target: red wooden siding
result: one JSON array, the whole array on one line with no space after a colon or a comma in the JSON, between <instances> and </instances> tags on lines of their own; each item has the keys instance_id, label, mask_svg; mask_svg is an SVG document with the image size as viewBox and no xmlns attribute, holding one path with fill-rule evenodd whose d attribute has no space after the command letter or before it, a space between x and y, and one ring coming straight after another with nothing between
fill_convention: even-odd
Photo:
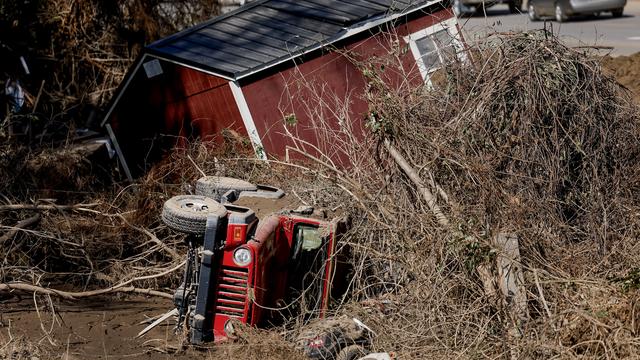
<instances>
[{"instance_id":1,"label":"red wooden siding","mask_svg":"<svg viewBox=\"0 0 640 360\"><path fill-rule=\"evenodd\" d=\"M268 155L281 157L285 155L285 148L294 144L285 134L287 129L302 139L316 145L335 161L345 157L335 145L339 142L318 127L322 118L333 130L340 127L339 122L348 121L357 135L363 128L363 123L368 111L368 104L363 98L365 82L361 72L354 63L338 52L333 52L241 87L266 151ZM402 37L452 17L450 10L442 10L431 15L427 15L351 45L345 49L349 57L357 61L371 61L388 53L392 47L392 41L398 39L402 49L407 46ZM395 88L402 86L421 86L423 82L412 54L408 48L399 55L402 67L387 67L380 73L385 82ZM295 113L296 126L285 126L284 118ZM348 109L344 114L334 112L344 109L346 104ZM309 146L305 146L306 150L315 153Z\"/></svg>"},{"instance_id":2,"label":"red wooden siding","mask_svg":"<svg viewBox=\"0 0 640 360\"><path fill-rule=\"evenodd\" d=\"M130 168L135 173L145 172L145 166L162 157L162 152L172 148L179 139L197 137L205 138L218 134L225 128L230 128L245 136L246 131L227 80L185 67L162 61L163 74L148 79L143 68L137 72L124 93L110 120L112 126Z\"/></svg>"}]
</instances>

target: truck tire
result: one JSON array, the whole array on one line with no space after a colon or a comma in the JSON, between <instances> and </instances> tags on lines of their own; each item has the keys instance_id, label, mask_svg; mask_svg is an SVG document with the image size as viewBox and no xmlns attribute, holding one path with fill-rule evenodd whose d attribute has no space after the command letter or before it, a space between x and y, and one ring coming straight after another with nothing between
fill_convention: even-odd
<instances>
[{"instance_id":1,"label":"truck tire","mask_svg":"<svg viewBox=\"0 0 640 360\"><path fill-rule=\"evenodd\" d=\"M207 176L197 179L195 192L198 195L206 196L212 198L217 201L220 201L220 197L230 190L233 190L238 192L247 191L255 191L258 189L256 185L243 180L229 177Z\"/></svg>"},{"instance_id":2,"label":"truck tire","mask_svg":"<svg viewBox=\"0 0 640 360\"><path fill-rule=\"evenodd\" d=\"M367 355L363 347L358 345L349 345L340 351L335 358L335 360L356 360Z\"/></svg>"},{"instance_id":3,"label":"truck tire","mask_svg":"<svg viewBox=\"0 0 640 360\"><path fill-rule=\"evenodd\" d=\"M620 8L618 9L612 10L612 16L615 18L619 18L623 16L623 14L624 8Z\"/></svg>"},{"instance_id":4,"label":"truck tire","mask_svg":"<svg viewBox=\"0 0 640 360\"><path fill-rule=\"evenodd\" d=\"M161 216L164 223L170 228L177 231L189 234L201 235L205 234L207 218L211 214L219 217L223 217L227 214L225 207L212 199L204 196L192 195L181 195L173 197L165 202Z\"/></svg>"}]
</instances>

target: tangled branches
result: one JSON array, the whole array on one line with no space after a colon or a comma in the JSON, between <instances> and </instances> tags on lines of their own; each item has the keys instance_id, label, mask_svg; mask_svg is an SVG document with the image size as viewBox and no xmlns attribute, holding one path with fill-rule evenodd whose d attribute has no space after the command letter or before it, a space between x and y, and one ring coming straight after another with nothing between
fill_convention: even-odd
<instances>
[{"instance_id":1,"label":"tangled branches","mask_svg":"<svg viewBox=\"0 0 640 360\"><path fill-rule=\"evenodd\" d=\"M636 342L635 295L624 292L613 278L635 282L632 272L640 255L636 244L638 199L640 116L628 93L603 71L598 60L561 44L551 33L532 32L520 34L497 34L468 50L469 62L453 62L433 76L433 88L399 91L381 80L385 68L365 62L357 63L369 80L366 97L370 111L370 135L356 141L345 135L337 146L353 149L351 163L354 167L343 187L358 199L353 206L359 208L350 240L357 266L351 293L356 300L375 296L377 304L363 317L383 330L377 345L382 349L397 349L403 357L509 356L538 358L584 356L633 356ZM519 252L516 261L523 269L524 320L513 319L513 294L507 291L501 296L495 292L505 271L495 262L506 255L496 238L503 233L518 238ZM387 150L393 149L408 163L403 168ZM421 195L419 188L425 184L430 196ZM327 131L327 139L342 139ZM428 196L435 198L436 212ZM377 146L385 141L393 147ZM392 48L389 61L396 59Z\"/></svg>"}]
</instances>

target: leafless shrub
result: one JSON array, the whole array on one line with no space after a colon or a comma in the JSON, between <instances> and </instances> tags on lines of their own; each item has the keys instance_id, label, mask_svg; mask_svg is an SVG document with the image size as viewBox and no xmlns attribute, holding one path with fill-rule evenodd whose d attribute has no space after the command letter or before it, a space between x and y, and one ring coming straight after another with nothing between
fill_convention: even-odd
<instances>
[{"instance_id":1,"label":"leafless shrub","mask_svg":"<svg viewBox=\"0 0 640 360\"><path fill-rule=\"evenodd\" d=\"M564 46L550 33L534 32L518 34L497 34L468 50L471 62L453 62L443 69L432 89L390 87L380 67L353 58L369 80L366 95L369 105L368 134L359 139L336 135L335 117L313 128L335 144L345 154L356 154L348 171L339 171L326 160L319 167L337 174L337 184L350 194L356 208L353 231L348 238L357 266L351 294L353 300L365 301L367 312L361 315L381 333L374 346L378 350L396 350L402 358L501 356L521 356L538 358L587 356L591 358L634 356L636 341L632 292L623 291L614 278L637 287L634 271L638 257L637 191L640 117L627 92L603 72L598 59ZM494 260L498 252L493 237L506 232L518 235L530 317L517 337L508 336L511 320L505 303L488 290L477 267L486 266L496 276ZM451 221L451 228L438 223L414 185L380 145L386 140L398 149L438 198L438 203ZM316 154L300 147L311 158L328 159L334 154ZM394 61L396 49L390 49L388 58L374 61ZM310 107L316 113L321 102L315 99ZM323 84L308 84L321 89Z\"/></svg>"}]
</instances>

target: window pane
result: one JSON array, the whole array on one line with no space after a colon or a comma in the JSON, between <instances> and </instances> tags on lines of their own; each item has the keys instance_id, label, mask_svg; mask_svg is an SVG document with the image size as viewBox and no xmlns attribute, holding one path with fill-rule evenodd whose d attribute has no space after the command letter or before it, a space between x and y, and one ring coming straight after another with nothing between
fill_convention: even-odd
<instances>
[{"instance_id":1,"label":"window pane","mask_svg":"<svg viewBox=\"0 0 640 360\"><path fill-rule=\"evenodd\" d=\"M432 37L444 60L445 61L450 61L454 59L456 54L456 50L454 46L454 40L450 33L446 30L441 30L441 31L434 33Z\"/></svg>"},{"instance_id":2,"label":"window pane","mask_svg":"<svg viewBox=\"0 0 640 360\"><path fill-rule=\"evenodd\" d=\"M427 71L432 69L440 63L439 59L436 46L433 41L431 37L427 36L416 40L416 44Z\"/></svg>"}]
</instances>

